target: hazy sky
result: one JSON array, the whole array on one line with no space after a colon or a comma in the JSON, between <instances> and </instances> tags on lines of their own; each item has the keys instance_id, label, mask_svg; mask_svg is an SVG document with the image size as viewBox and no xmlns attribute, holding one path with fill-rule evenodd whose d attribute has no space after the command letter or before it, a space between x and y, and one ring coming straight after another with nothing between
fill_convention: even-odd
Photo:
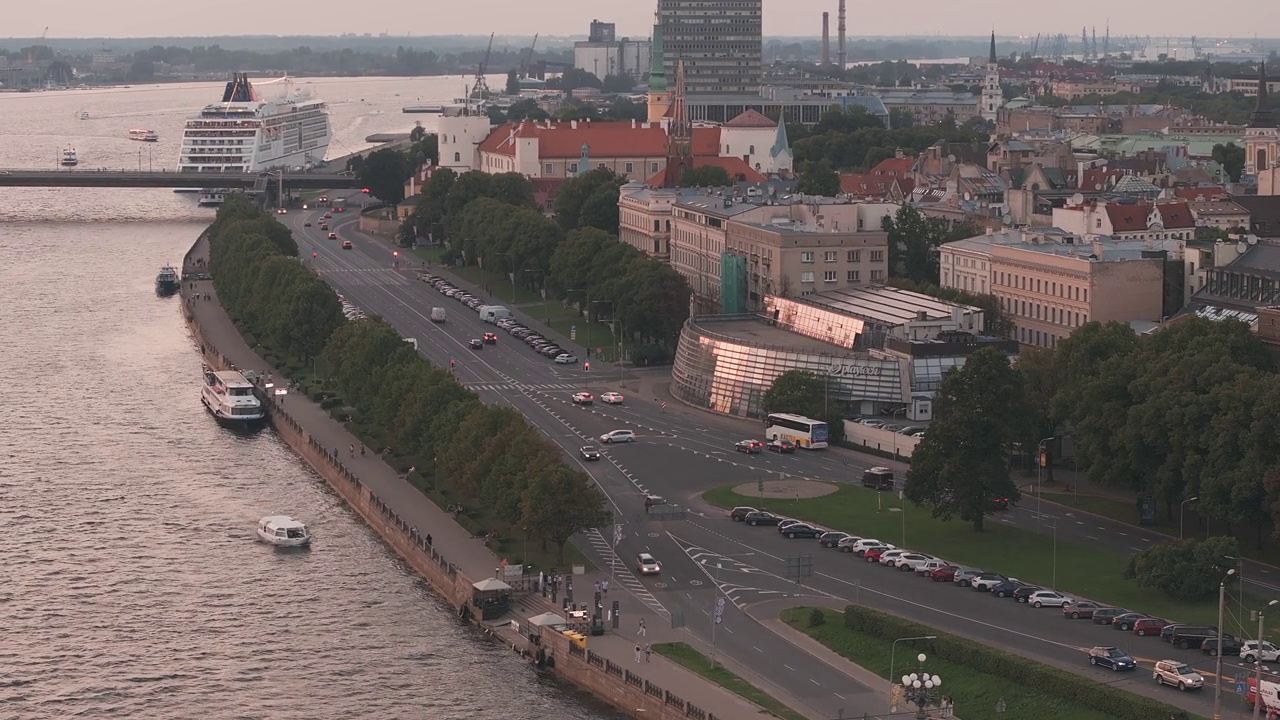
<instances>
[{"instance_id":1,"label":"hazy sky","mask_svg":"<svg viewBox=\"0 0 1280 720\"><path fill-rule=\"evenodd\" d=\"M8 37L38 37L47 25L49 37L116 37L262 34L285 35L336 35L343 32L427 35L489 33L563 35L585 34L591 18L615 22L620 35L648 36L655 1L623 2L616 0L480 0L474 3L451 0L378 0L369 5L325 0L266 2L259 0L214 0L207 2L160 0L64 0L52 6L16 0L4 3L0 35ZM1125 3L1112 0L1076 0L1069 2L990 0L920 0L896 6L879 1L848 0L848 35L977 35L995 31L1005 36L1063 33L1077 39L1082 25L1096 26L1101 36L1109 19L1113 35L1135 34L1156 36L1251 37L1255 32L1280 36L1280 3L1276 0L1235 0L1214 13L1212 6L1181 0L1151 3ZM819 36L822 11L831 12L831 32L835 35L837 0L764 0L764 34ZM885 11L898 6L906 12Z\"/></svg>"}]
</instances>

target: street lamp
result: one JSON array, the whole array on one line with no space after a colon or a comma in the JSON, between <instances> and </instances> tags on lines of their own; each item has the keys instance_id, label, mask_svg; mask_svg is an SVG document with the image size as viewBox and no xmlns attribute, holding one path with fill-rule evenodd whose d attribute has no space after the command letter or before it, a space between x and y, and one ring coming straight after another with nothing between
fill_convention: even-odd
<instances>
[{"instance_id":1,"label":"street lamp","mask_svg":"<svg viewBox=\"0 0 1280 720\"><path fill-rule=\"evenodd\" d=\"M908 689L908 697L917 707L916 720L926 720L927 716L925 708L930 704L933 691L941 687L941 679L937 674L931 675L923 670L923 664L928 657L922 653L916 657L921 664L921 672L902 676L903 686Z\"/></svg>"},{"instance_id":2,"label":"street lamp","mask_svg":"<svg viewBox=\"0 0 1280 720\"><path fill-rule=\"evenodd\" d=\"M931 640L936 639L936 636L928 635L930 636L921 636L901 638L895 639L891 645L891 664L889 674L889 678L891 686L891 693L894 680L894 663L897 643L905 641L926 640ZM891 712L894 710L891 707ZM904 686L907 684L904 682Z\"/></svg>"},{"instance_id":3,"label":"street lamp","mask_svg":"<svg viewBox=\"0 0 1280 720\"><path fill-rule=\"evenodd\" d=\"M1052 545L1052 587L1056 588L1056 521L1051 527L1053 540Z\"/></svg>"},{"instance_id":4,"label":"street lamp","mask_svg":"<svg viewBox=\"0 0 1280 720\"><path fill-rule=\"evenodd\" d=\"M897 453L897 438L899 431L895 430L893 433L893 455L895 462L898 458ZM905 407L892 411L891 420L893 420L900 413L905 413L909 408L904 406Z\"/></svg>"},{"instance_id":5,"label":"street lamp","mask_svg":"<svg viewBox=\"0 0 1280 720\"><path fill-rule=\"evenodd\" d=\"M1264 626L1264 610L1278 604L1280 600L1271 600L1263 610L1257 611L1258 627L1255 638L1256 666L1256 671L1254 691L1253 720L1259 720L1262 701L1261 687L1263 666L1262 649Z\"/></svg>"},{"instance_id":6,"label":"street lamp","mask_svg":"<svg viewBox=\"0 0 1280 720\"><path fill-rule=\"evenodd\" d=\"M1218 651L1216 655L1215 672L1217 679L1215 691L1213 720L1221 720L1222 663L1222 654L1221 650L1223 637L1223 631L1225 595L1226 579L1236 574L1236 569L1227 570L1226 576L1220 581L1219 593L1217 637L1217 645ZM1260 687L1255 692L1257 697L1260 693Z\"/></svg>"},{"instance_id":7,"label":"street lamp","mask_svg":"<svg viewBox=\"0 0 1280 720\"><path fill-rule=\"evenodd\" d=\"M1045 464L1044 448L1045 444L1055 439L1054 437L1049 437L1039 441L1037 448L1037 455L1036 459L1037 467L1037 532L1039 532L1040 525L1042 521L1041 507L1043 491L1043 472Z\"/></svg>"},{"instance_id":8,"label":"street lamp","mask_svg":"<svg viewBox=\"0 0 1280 720\"><path fill-rule=\"evenodd\" d=\"M716 587L715 600L711 615L711 638L712 646L710 662L713 668L715 665L716 637L716 626L721 623L726 600L720 594L721 588L719 584L720 571L722 567L722 562L716 562L714 577L714 583ZM705 567L708 563L706 559L702 559L701 564Z\"/></svg>"},{"instance_id":9,"label":"street lamp","mask_svg":"<svg viewBox=\"0 0 1280 720\"><path fill-rule=\"evenodd\" d=\"M1184 526L1185 528L1184 518L1185 506L1189 503L1198 500L1198 496L1194 496L1194 497L1186 499L1180 504L1180 530L1179 539L1183 539L1184 535Z\"/></svg>"}]
</instances>

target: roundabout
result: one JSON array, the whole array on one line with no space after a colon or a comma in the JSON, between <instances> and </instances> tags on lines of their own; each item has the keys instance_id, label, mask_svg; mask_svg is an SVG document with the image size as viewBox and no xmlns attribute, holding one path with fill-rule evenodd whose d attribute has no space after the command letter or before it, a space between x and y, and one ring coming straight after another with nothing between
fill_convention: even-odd
<instances>
[{"instance_id":1,"label":"roundabout","mask_svg":"<svg viewBox=\"0 0 1280 720\"><path fill-rule=\"evenodd\" d=\"M785 479L781 480L765 480L762 492L758 490L757 482L742 483L732 490L739 495L762 497L768 499L806 499L819 497L835 493L838 488L837 484L803 479Z\"/></svg>"}]
</instances>

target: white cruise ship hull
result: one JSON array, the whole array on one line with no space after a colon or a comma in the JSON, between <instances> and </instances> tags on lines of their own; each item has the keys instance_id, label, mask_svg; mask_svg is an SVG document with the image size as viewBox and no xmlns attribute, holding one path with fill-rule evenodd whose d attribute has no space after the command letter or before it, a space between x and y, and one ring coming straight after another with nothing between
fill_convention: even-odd
<instances>
[{"instance_id":1,"label":"white cruise ship hull","mask_svg":"<svg viewBox=\"0 0 1280 720\"><path fill-rule=\"evenodd\" d=\"M234 412L237 408L233 409L221 402L221 397L206 387L201 394L202 403L220 426L235 430L254 430L262 426L265 419L265 413L261 407L254 408L252 413Z\"/></svg>"}]
</instances>

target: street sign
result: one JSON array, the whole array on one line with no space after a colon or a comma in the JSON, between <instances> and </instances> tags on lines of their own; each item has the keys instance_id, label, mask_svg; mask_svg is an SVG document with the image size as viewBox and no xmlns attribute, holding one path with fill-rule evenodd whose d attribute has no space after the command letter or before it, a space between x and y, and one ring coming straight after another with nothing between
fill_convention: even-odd
<instances>
[{"instance_id":1,"label":"street sign","mask_svg":"<svg viewBox=\"0 0 1280 720\"><path fill-rule=\"evenodd\" d=\"M1235 685L1235 693L1240 694L1245 694L1245 683L1241 682L1237 682Z\"/></svg>"},{"instance_id":2,"label":"street sign","mask_svg":"<svg viewBox=\"0 0 1280 720\"><path fill-rule=\"evenodd\" d=\"M574 326L571 326L571 332L570 334L571 340L576 341L576 325L572 325Z\"/></svg>"},{"instance_id":3,"label":"street sign","mask_svg":"<svg viewBox=\"0 0 1280 720\"><path fill-rule=\"evenodd\" d=\"M758 492L762 493L764 489L764 482L762 479L757 481L757 488Z\"/></svg>"}]
</instances>

